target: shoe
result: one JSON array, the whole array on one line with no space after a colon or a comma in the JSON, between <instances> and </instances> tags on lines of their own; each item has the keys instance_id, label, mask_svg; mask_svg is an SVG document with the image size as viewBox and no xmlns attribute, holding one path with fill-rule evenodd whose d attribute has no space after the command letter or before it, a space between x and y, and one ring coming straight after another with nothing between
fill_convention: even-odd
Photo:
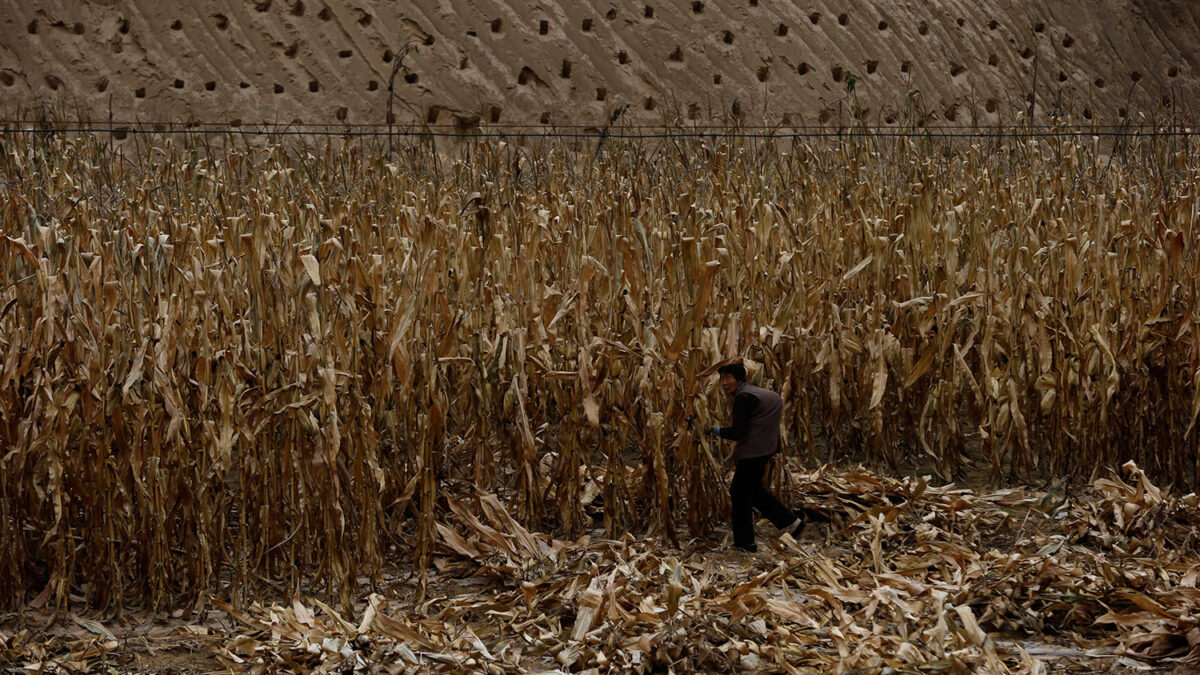
<instances>
[{"instance_id":1,"label":"shoe","mask_svg":"<svg viewBox=\"0 0 1200 675\"><path fill-rule=\"evenodd\" d=\"M737 545L733 545L732 548L733 550L745 553L757 553L758 550L756 544L752 544L748 547Z\"/></svg>"},{"instance_id":2,"label":"shoe","mask_svg":"<svg viewBox=\"0 0 1200 675\"><path fill-rule=\"evenodd\" d=\"M804 517L798 517L794 523L790 526L781 531L781 535L785 533L791 535L793 539L799 539L800 535L804 529L806 523Z\"/></svg>"}]
</instances>

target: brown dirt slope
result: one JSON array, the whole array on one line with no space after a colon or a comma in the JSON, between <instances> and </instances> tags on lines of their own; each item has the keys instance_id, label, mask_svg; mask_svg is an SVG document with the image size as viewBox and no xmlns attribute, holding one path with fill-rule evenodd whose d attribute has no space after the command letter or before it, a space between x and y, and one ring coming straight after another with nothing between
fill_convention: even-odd
<instances>
[{"instance_id":1,"label":"brown dirt slope","mask_svg":"<svg viewBox=\"0 0 1200 675\"><path fill-rule=\"evenodd\" d=\"M0 0L0 95L11 109L56 106L85 111L91 119L219 122L384 123L389 82L400 53L405 55L395 77L395 117L399 123L599 125L626 105L625 121L668 124L680 121L809 124L847 121L854 105L873 122L1008 123L1028 108L1028 96L1035 90L1039 120L1059 110L1080 122L1119 123L1123 112L1151 123L1178 112L1200 93L1200 4L1190 0L885 0L868 3L837 0L621 0L560 3L530 0L351 0L199 0L190 3L102 0Z\"/></svg>"}]
</instances>

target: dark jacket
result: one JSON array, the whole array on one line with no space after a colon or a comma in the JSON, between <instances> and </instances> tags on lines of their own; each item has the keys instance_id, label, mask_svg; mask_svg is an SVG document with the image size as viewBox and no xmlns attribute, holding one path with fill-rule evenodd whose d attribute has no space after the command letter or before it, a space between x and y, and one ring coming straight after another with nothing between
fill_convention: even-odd
<instances>
[{"instance_id":1,"label":"dark jacket","mask_svg":"<svg viewBox=\"0 0 1200 675\"><path fill-rule=\"evenodd\" d=\"M732 417L732 425L720 429L720 438L736 441L732 459L737 460L767 456L774 454L781 448L780 429L780 421L782 410L782 400L779 395L771 391L745 383L743 383L734 394Z\"/></svg>"}]
</instances>

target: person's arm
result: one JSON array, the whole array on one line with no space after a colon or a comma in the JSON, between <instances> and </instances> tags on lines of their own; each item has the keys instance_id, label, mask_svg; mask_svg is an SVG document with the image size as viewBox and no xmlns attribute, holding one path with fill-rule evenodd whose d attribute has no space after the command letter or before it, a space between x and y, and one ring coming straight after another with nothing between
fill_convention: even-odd
<instances>
[{"instance_id":1,"label":"person's arm","mask_svg":"<svg viewBox=\"0 0 1200 675\"><path fill-rule=\"evenodd\" d=\"M745 392L735 396L732 411L732 426L720 426L718 436L726 440L740 441L748 435L750 421L759 404L758 398Z\"/></svg>"}]
</instances>

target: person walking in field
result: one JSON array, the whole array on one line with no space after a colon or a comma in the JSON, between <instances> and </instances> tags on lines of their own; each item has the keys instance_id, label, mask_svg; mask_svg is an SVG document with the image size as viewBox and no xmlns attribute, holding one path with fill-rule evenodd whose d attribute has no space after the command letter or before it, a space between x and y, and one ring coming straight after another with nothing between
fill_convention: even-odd
<instances>
[{"instance_id":1,"label":"person walking in field","mask_svg":"<svg viewBox=\"0 0 1200 675\"><path fill-rule=\"evenodd\" d=\"M718 370L721 389L732 398L732 423L728 426L713 426L709 431L716 437L736 442L729 461L736 461L736 468L729 488L732 510L732 526L735 548L744 552L756 552L753 510L757 509L782 531L797 536L803 527L803 521L768 490L762 483L767 464L781 449L780 424L783 400L777 393L747 383L745 366L739 363L722 365Z\"/></svg>"}]
</instances>

